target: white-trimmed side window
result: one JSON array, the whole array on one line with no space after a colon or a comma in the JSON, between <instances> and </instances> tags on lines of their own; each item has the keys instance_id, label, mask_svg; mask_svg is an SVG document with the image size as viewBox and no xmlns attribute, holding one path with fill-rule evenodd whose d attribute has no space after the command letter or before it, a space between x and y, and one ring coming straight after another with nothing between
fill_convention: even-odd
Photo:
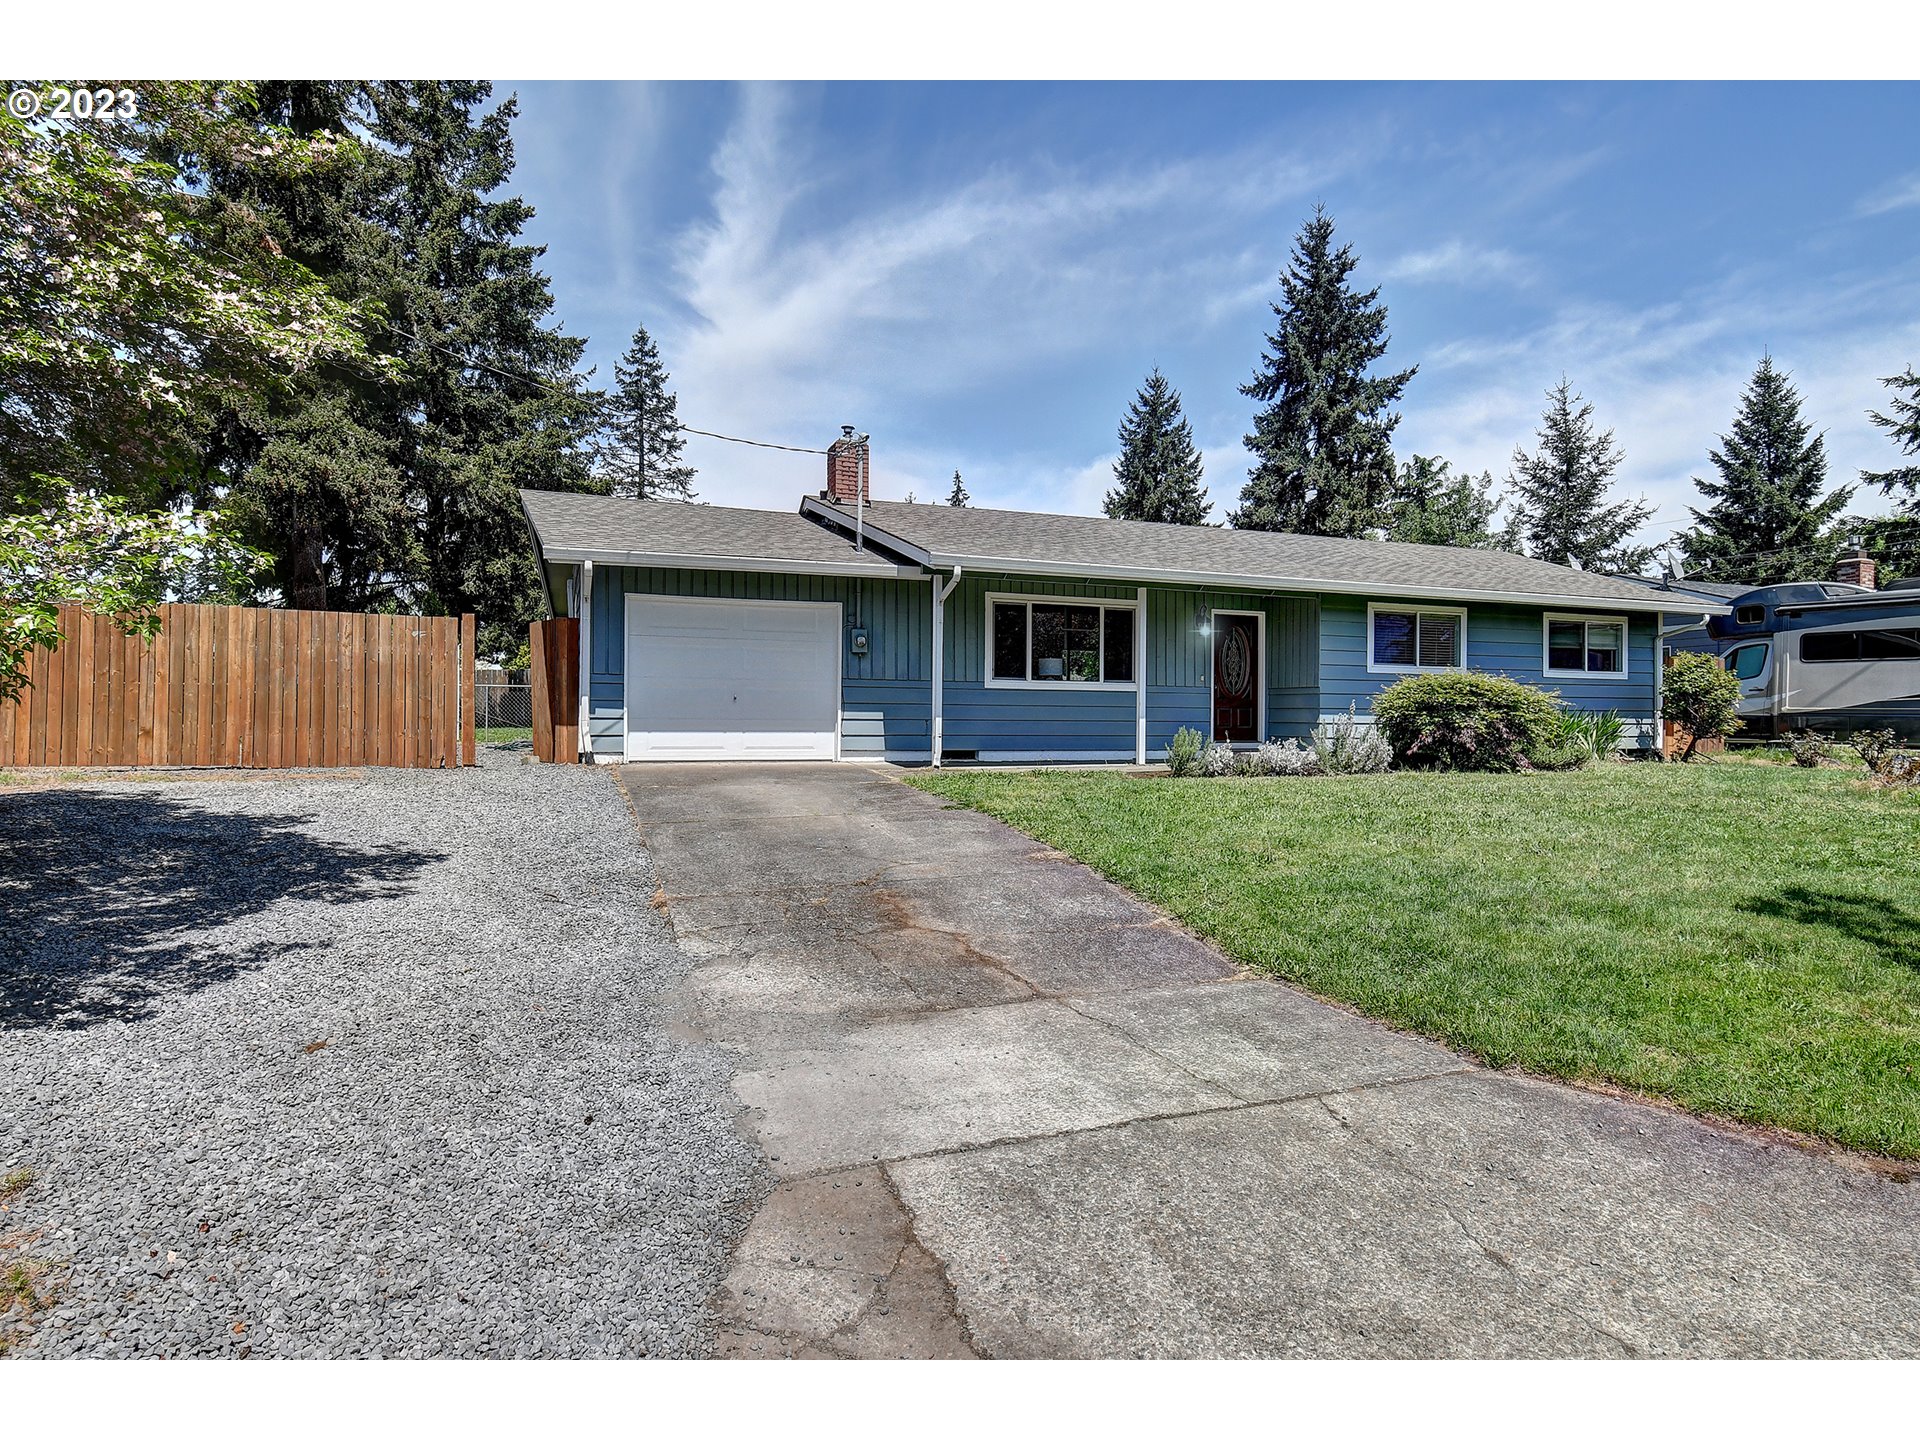
<instances>
[{"instance_id":1,"label":"white-trimmed side window","mask_svg":"<svg viewBox=\"0 0 1920 1440\"><path fill-rule=\"evenodd\" d=\"M1543 616L1543 673L1550 677L1624 676L1628 673L1627 620L1621 616L1588 616L1550 613Z\"/></svg>"},{"instance_id":2,"label":"white-trimmed side window","mask_svg":"<svg viewBox=\"0 0 1920 1440\"><path fill-rule=\"evenodd\" d=\"M1135 606L1131 603L1073 600L1041 596L989 595L988 600L988 686L1052 688L1065 687L1134 688Z\"/></svg>"},{"instance_id":3,"label":"white-trimmed side window","mask_svg":"<svg viewBox=\"0 0 1920 1440\"><path fill-rule=\"evenodd\" d=\"M1370 671L1409 672L1454 670L1463 667L1466 642L1466 611L1460 608L1371 604L1368 609L1368 667Z\"/></svg>"}]
</instances>

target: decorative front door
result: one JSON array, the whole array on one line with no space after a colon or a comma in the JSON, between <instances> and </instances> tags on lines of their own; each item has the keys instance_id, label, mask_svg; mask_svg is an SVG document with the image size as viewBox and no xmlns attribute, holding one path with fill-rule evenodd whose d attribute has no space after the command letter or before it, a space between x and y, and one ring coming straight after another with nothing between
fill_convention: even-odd
<instances>
[{"instance_id":1,"label":"decorative front door","mask_svg":"<svg viewBox=\"0 0 1920 1440\"><path fill-rule=\"evenodd\" d=\"M1214 653L1214 741L1226 743L1251 743L1258 740L1259 669L1258 618L1250 615L1216 614L1213 623Z\"/></svg>"}]
</instances>

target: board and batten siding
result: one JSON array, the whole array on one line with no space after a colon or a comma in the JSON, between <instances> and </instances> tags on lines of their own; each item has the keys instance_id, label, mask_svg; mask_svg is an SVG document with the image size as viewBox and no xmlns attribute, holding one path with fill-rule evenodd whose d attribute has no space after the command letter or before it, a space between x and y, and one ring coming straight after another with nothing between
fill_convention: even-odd
<instances>
[{"instance_id":1,"label":"board and batten siding","mask_svg":"<svg viewBox=\"0 0 1920 1440\"><path fill-rule=\"evenodd\" d=\"M590 729L595 756L619 757L624 753L625 601L627 594L839 603L842 615L841 747L844 758L926 758L929 743L931 598L929 582L882 577L833 577L751 572L596 566L594 578ZM868 653L855 656L846 632L865 627L868 637Z\"/></svg>"},{"instance_id":2,"label":"board and batten siding","mask_svg":"<svg viewBox=\"0 0 1920 1440\"><path fill-rule=\"evenodd\" d=\"M1627 723L1627 734L1646 746L1657 729L1654 721L1658 619L1649 613L1628 616L1628 674L1623 677L1572 677L1544 674L1543 618L1547 613L1609 615L1603 607L1554 606L1548 607L1469 603L1450 607L1466 609L1466 667L1559 692L1566 706L1595 713L1616 709ZM1364 597L1326 596L1320 601L1320 704L1323 718L1335 719L1352 705L1363 718L1370 713L1374 695L1401 676L1368 670L1368 602ZM1416 604L1382 599L1377 604Z\"/></svg>"},{"instance_id":3,"label":"board and batten siding","mask_svg":"<svg viewBox=\"0 0 1920 1440\"><path fill-rule=\"evenodd\" d=\"M625 597L632 594L840 603L844 629L866 628L869 652L861 657L842 645L841 747L844 758L926 760L930 728L931 581L920 579L826 577L749 572L595 566L592 627L590 734L595 755L618 758L624 747ZM965 574L945 606L945 742L948 750L995 756L1133 757L1136 695L1131 690L1003 689L985 684L988 594L1136 602L1135 586ZM1149 586L1147 615L1148 750L1158 756L1182 725L1210 732L1212 640L1205 627L1212 609L1262 611L1266 616L1267 730L1274 735L1306 735L1319 715L1318 601L1315 597Z\"/></svg>"}]
</instances>

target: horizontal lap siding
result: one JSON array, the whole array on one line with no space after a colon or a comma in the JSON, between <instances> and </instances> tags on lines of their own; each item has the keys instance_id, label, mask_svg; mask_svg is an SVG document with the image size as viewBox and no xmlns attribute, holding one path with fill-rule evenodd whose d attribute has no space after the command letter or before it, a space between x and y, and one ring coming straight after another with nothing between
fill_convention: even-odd
<instances>
[{"instance_id":1,"label":"horizontal lap siding","mask_svg":"<svg viewBox=\"0 0 1920 1440\"><path fill-rule=\"evenodd\" d=\"M1466 660L1469 668L1558 691L1566 705L1589 711L1617 710L1629 723L1629 735L1652 734L1654 713L1657 618L1651 615L1629 616L1629 674L1625 677L1547 677L1543 671L1542 623L1549 607L1468 604ZM1326 716L1344 712L1351 703L1362 715L1370 713L1373 696L1400 676L1367 670L1367 601L1330 596L1322 602L1321 659L1321 709ZM1572 607L1551 607L1554 613L1582 613ZM1594 616L1610 613L1596 608Z\"/></svg>"},{"instance_id":2,"label":"horizontal lap siding","mask_svg":"<svg viewBox=\"0 0 1920 1440\"><path fill-rule=\"evenodd\" d=\"M843 635L841 716L842 750L847 756L926 753L930 711L928 652L931 621L930 583L926 580L870 579L742 572L596 566L591 641L593 656L590 723L596 753L619 756L624 750L625 700L625 603L627 594L839 603L845 630L865 625L869 653L857 657Z\"/></svg>"}]
</instances>

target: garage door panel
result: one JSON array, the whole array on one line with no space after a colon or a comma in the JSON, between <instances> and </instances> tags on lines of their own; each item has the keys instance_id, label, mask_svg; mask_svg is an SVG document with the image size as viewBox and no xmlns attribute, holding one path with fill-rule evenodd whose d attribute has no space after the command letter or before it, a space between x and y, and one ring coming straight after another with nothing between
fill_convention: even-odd
<instances>
[{"instance_id":1,"label":"garage door panel","mask_svg":"<svg viewBox=\"0 0 1920 1440\"><path fill-rule=\"evenodd\" d=\"M629 602L627 622L628 755L634 759L832 759L836 755L840 688L840 613L838 605L798 602L760 602L636 596Z\"/></svg>"}]
</instances>

